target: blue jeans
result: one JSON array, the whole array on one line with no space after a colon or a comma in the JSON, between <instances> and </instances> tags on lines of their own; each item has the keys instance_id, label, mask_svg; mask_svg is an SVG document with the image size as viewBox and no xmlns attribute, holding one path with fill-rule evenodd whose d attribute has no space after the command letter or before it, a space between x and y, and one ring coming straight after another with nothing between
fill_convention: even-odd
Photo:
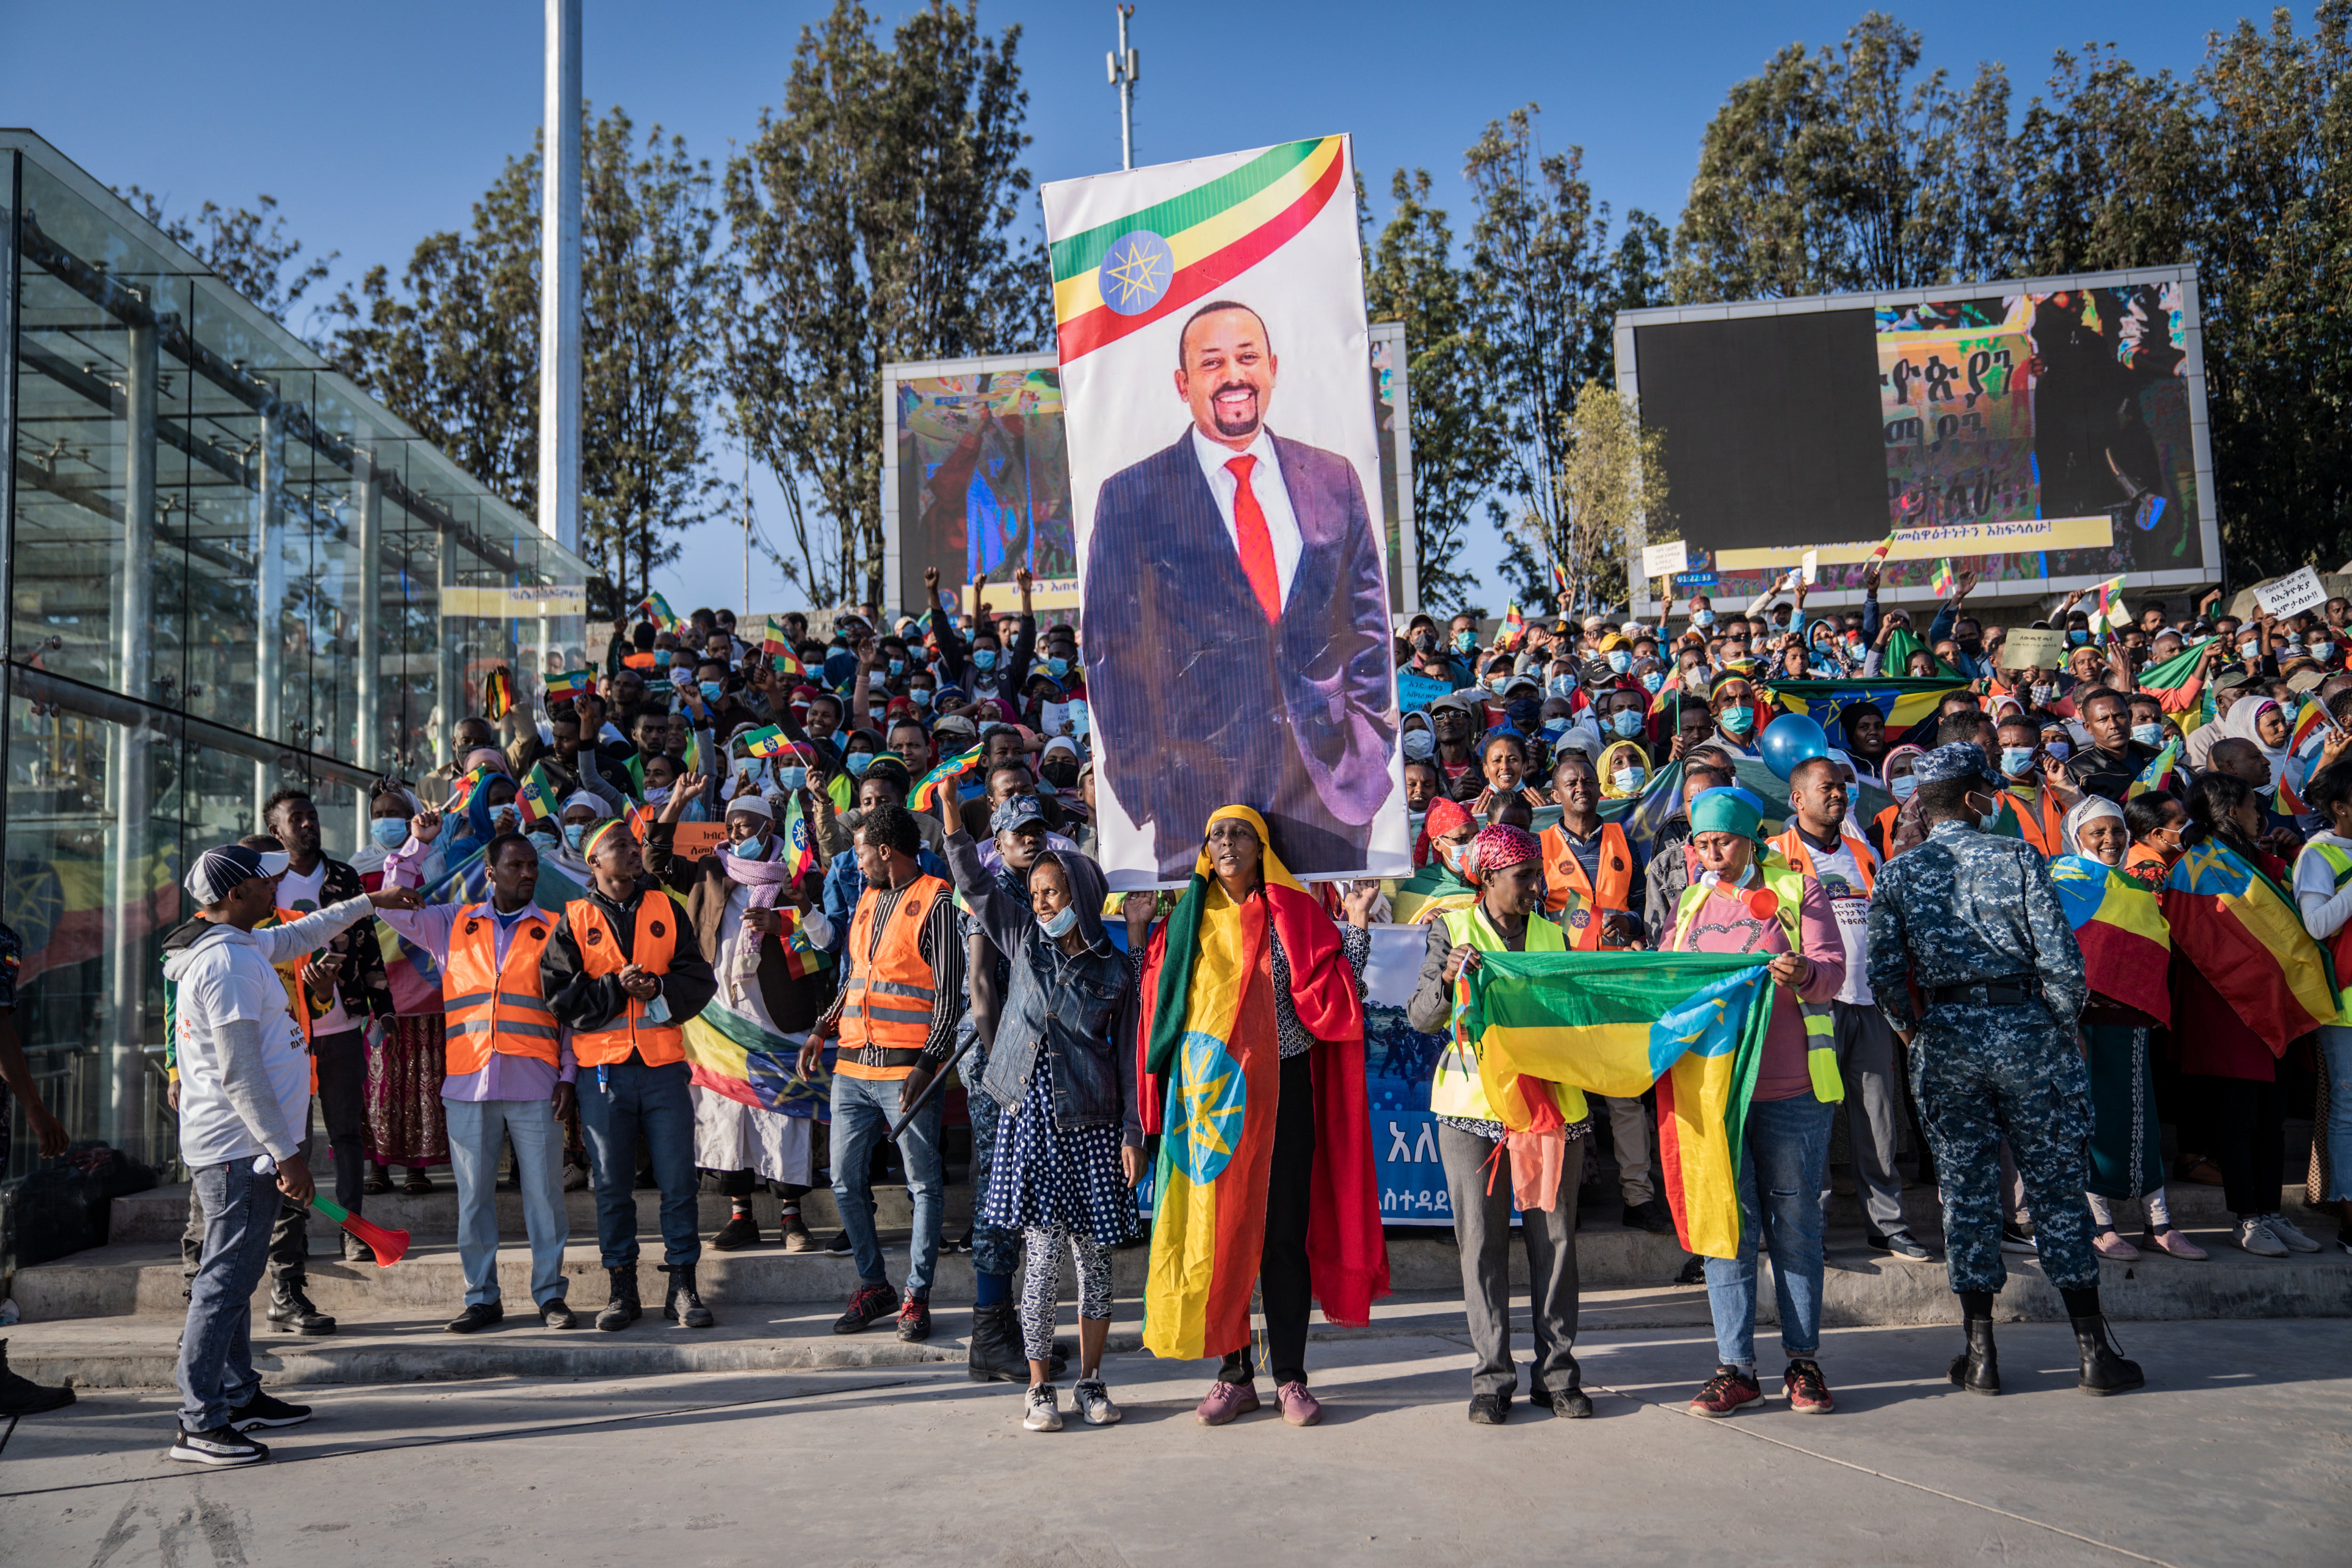
<instances>
[{"instance_id":1,"label":"blue jeans","mask_svg":"<svg viewBox=\"0 0 2352 1568\"><path fill-rule=\"evenodd\" d=\"M512 1136L532 1264L531 1298L539 1305L566 1297L562 1258L568 1237L568 1215L562 1193L562 1131L548 1100L464 1101L443 1099L458 1204L458 1243L467 1305L500 1302L496 1260L499 1234L495 1186L498 1159L503 1136Z\"/></svg>"},{"instance_id":2,"label":"blue jeans","mask_svg":"<svg viewBox=\"0 0 2352 1568\"><path fill-rule=\"evenodd\" d=\"M179 1419L183 1429L196 1433L225 1426L232 1409L250 1402L261 1382L253 1365L250 1344L250 1299L264 1274L282 1200L275 1175L254 1174L250 1156L192 1172L192 1185L205 1214L204 1241L197 1270L190 1283L190 1299L176 1377L182 1399Z\"/></svg>"},{"instance_id":3,"label":"blue jeans","mask_svg":"<svg viewBox=\"0 0 2352 1568\"><path fill-rule=\"evenodd\" d=\"M836 1071L832 1079L832 1184L840 1219L850 1242L861 1285L887 1287L887 1280L875 1224L869 1172L872 1153L899 1115L903 1081L853 1079ZM906 1292L927 1301L935 1270L943 1215L943 1171L940 1142L943 1105L936 1094L902 1136L899 1146L913 1208L913 1229Z\"/></svg>"},{"instance_id":4,"label":"blue jeans","mask_svg":"<svg viewBox=\"0 0 2352 1568\"><path fill-rule=\"evenodd\" d=\"M2352 1026L2326 1026L2318 1031L2328 1099L2328 1113L2325 1128L2320 1130L2327 1151L2328 1182L2323 1203L2352 1199Z\"/></svg>"},{"instance_id":5,"label":"blue jeans","mask_svg":"<svg viewBox=\"0 0 2352 1568\"><path fill-rule=\"evenodd\" d=\"M694 1265L700 1253L689 1068L684 1061L649 1068L635 1056L604 1068L582 1068L578 1082L578 1103L592 1164L603 1267L634 1268L638 1261L637 1213L634 1191L637 1141L643 1135L661 1196L660 1215L667 1267Z\"/></svg>"},{"instance_id":6,"label":"blue jeans","mask_svg":"<svg viewBox=\"0 0 2352 1568\"><path fill-rule=\"evenodd\" d=\"M1759 1240L1771 1252L1782 1348L1790 1359L1813 1357L1818 1352L1823 1273L1823 1215L1820 1198L1835 1108L1808 1093L1792 1099L1749 1103L1738 1185L1741 1231L1738 1255L1733 1258L1706 1258L1705 1268L1720 1363L1752 1368L1754 1363Z\"/></svg>"}]
</instances>

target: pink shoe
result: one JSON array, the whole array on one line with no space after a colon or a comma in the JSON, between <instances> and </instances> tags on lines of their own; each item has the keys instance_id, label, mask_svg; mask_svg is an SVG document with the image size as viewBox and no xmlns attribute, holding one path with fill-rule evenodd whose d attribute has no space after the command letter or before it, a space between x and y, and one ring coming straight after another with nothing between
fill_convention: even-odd
<instances>
[{"instance_id":1,"label":"pink shoe","mask_svg":"<svg viewBox=\"0 0 2352 1568\"><path fill-rule=\"evenodd\" d=\"M1220 1380L1212 1384L1212 1389L1196 1408L1196 1418L1202 1425L1215 1426L1225 1425L1241 1415L1255 1412L1262 1407L1253 1383L1235 1384Z\"/></svg>"},{"instance_id":2,"label":"pink shoe","mask_svg":"<svg viewBox=\"0 0 2352 1568\"><path fill-rule=\"evenodd\" d=\"M2141 1246L2147 1250L2162 1252L2185 1260L2208 1260L2210 1254L2189 1238L2185 1232L2175 1226L2159 1232L2150 1232L2144 1235Z\"/></svg>"},{"instance_id":3,"label":"pink shoe","mask_svg":"<svg viewBox=\"0 0 2352 1568\"><path fill-rule=\"evenodd\" d=\"M1319 1423L1322 1412L1319 1403L1311 1395L1302 1380L1279 1384L1276 1392L1276 1398L1284 1420L1294 1426L1308 1426Z\"/></svg>"},{"instance_id":4,"label":"pink shoe","mask_svg":"<svg viewBox=\"0 0 2352 1568\"><path fill-rule=\"evenodd\" d=\"M2117 1231L2111 1228L2099 1232L2094 1238L2094 1249L2104 1258L2125 1262L2136 1261L2142 1257L2140 1250L2123 1238Z\"/></svg>"}]
</instances>

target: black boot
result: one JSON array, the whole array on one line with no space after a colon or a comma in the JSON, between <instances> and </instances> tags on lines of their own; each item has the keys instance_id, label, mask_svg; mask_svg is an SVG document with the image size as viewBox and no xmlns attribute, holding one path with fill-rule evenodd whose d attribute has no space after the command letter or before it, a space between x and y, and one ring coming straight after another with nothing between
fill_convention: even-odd
<instances>
[{"instance_id":1,"label":"black boot","mask_svg":"<svg viewBox=\"0 0 2352 1568\"><path fill-rule=\"evenodd\" d=\"M1952 1384L1975 1394L1996 1394L2001 1393L1992 1321L1989 1319L1968 1318L1963 1320L1968 1349L1950 1363L1949 1373Z\"/></svg>"},{"instance_id":2,"label":"black boot","mask_svg":"<svg viewBox=\"0 0 2352 1568\"><path fill-rule=\"evenodd\" d=\"M619 1331L642 1315L635 1267L608 1268L612 1292L607 1306L600 1311L595 1321L597 1329L608 1331Z\"/></svg>"},{"instance_id":3,"label":"black boot","mask_svg":"<svg viewBox=\"0 0 2352 1568\"><path fill-rule=\"evenodd\" d=\"M318 1310L307 1296L305 1276L288 1274L274 1280L267 1319L285 1331L307 1336L321 1336L335 1333L337 1319Z\"/></svg>"},{"instance_id":4,"label":"black boot","mask_svg":"<svg viewBox=\"0 0 2352 1568\"><path fill-rule=\"evenodd\" d=\"M1007 1302L974 1308L968 1361L968 1377L974 1382L995 1381L1026 1383L1029 1376L1028 1363L1016 1330L1013 1307Z\"/></svg>"},{"instance_id":5,"label":"black boot","mask_svg":"<svg viewBox=\"0 0 2352 1568\"><path fill-rule=\"evenodd\" d=\"M9 1369L6 1363L6 1340L0 1340L0 1415L13 1417L43 1413L72 1405L78 1396L70 1386L47 1387L37 1384Z\"/></svg>"},{"instance_id":6,"label":"black boot","mask_svg":"<svg viewBox=\"0 0 2352 1568\"><path fill-rule=\"evenodd\" d=\"M2080 1352L2079 1392L2095 1396L2142 1387L2146 1381L2140 1364L2123 1357L2103 1314L2073 1317L2071 1321Z\"/></svg>"},{"instance_id":7,"label":"black boot","mask_svg":"<svg viewBox=\"0 0 2352 1568\"><path fill-rule=\"evenodd\" d=\"M689 1329L709 1328L715 1324L714 1315L701 1301L695 1281L695 1264L663 1267L669 1278L663 1313L665 1320L679 1322Z\"/></svg>"}]
</instances>

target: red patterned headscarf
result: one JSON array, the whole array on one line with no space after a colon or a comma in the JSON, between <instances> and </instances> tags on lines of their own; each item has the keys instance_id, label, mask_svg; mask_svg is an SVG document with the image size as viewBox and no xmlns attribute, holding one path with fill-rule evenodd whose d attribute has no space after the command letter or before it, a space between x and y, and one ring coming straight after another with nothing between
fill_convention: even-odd
<instances>
[{"instance_id":1,"label":"red patterned headscarf","mask_svg":"<svg viewBox=\"0 0 2352 1568\"><path fill-rule=\"evenodd\" d=\"M1524 830L1507 824L1493 824L1482 829L1475 839L1475 863L1480 877L1524 861L1538 858L1541 852L1538 839Z\"/></svg>"},{"instance_id":2,"label":"red patterned headscarf","mask_svg":"<svg viewBox=\"0 0 2352 1568\"><path fill-rule=\"evenodd\" d=\"M1475 819L1462 804L1448 797L1440 796L1432 801L1424 818L1422 833L1413 848L1413 860L1416 867L1427 866L1434 853L1433 847L1435 842L1472 824Z\"/></svg>"}]
</instances>

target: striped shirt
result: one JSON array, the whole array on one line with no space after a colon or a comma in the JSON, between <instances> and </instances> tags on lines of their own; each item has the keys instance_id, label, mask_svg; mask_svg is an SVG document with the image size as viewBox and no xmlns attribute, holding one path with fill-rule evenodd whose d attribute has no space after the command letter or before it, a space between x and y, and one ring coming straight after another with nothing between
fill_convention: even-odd
<instances>
[{"instance_id":1,"label":"striped shirt","mask_svg":"<svg viewBox=\"0 0 2352 1568\"><path fill-rule=\"evenodd\" d=\"M950 896L938 898L918 938L919 955L932 971L934 989L931 1018L923 1049L924 1062L936 1070L949 1060L956 1029L965 1005L964 947L959 934L959 916ZM867 890L877 900L868 929L868 944L865 954L848 954L854 963L869 966L900 900L914 885L911 880L906 887L893 889L868 883ZM819 1026L837 1039L839 1018L848 994L845 984L835 996Z\"/></svg>"}]
</instances>

